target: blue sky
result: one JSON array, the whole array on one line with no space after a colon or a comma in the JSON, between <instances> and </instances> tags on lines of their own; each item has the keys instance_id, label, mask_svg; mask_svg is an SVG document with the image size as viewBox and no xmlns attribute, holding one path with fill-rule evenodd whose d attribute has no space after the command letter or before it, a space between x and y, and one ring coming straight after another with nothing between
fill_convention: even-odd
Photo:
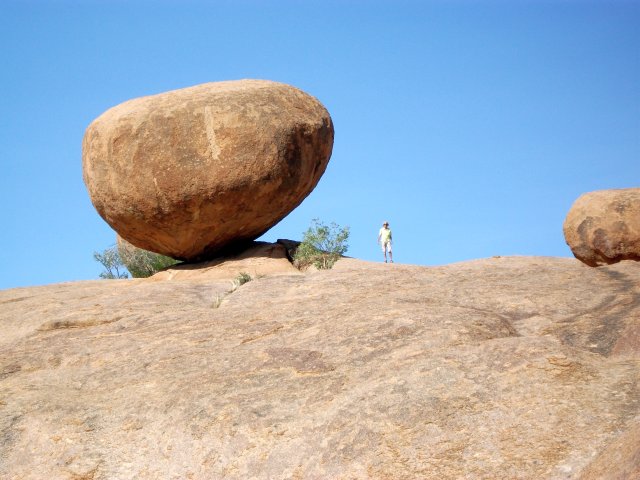
<instances>
[{"instance_id":1,"label":"blue sky","mask_svg":"<svg viewBox=\"0 0 640 480\"><path fill-rule=\"evenodd\" d=\"M115 243L115 234L93 209L81 177L81 140L87 125L108 108L132 98L213 81L253 78L269 79L294 85L317 97L331 113L336 133L332 158L324 177L305 202L263 237L299 239L314 217L352 227L349 254L369 261L382 259L375 240L382 221L390 221L396 262L435 265L498 255L572 256L562 235L562 223L574 199L588 190L640 187L640 2L618 1L271 1L1 1L0 6L0 108L1 208L0 289L96 278L102 269L91 255Z\"/></svg>"}]
</instances>

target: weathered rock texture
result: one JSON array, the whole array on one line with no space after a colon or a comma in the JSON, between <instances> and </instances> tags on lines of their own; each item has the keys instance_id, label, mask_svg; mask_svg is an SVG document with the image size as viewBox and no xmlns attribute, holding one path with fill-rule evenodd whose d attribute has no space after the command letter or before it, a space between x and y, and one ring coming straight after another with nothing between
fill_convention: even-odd
<instances>
[{"instance_id":1,"label":"weathered rock texture","mask_svg":"<svg viewBox=\"0 0 640 480\"><path fill-rule=\"evenodd\" d=\"M178 259L206 258L230 243L255 239L288 214L312 191L326 168L333 146L333 126L328 112L316 99L292 86L257 79L206 84L128 101L109 110L93 121L86 131L83 143L83 174L92 202L102 217L126 240L138 247Z\"/></svg>"},{"instance_id":2,"label":"weathered rock texture","mask_svg":"<svg viewBox=\"0 0 640 480\"><path fill-rule=\"evenodd\" d=\"M0 291L0 478L7 479L369 479L633 479L640 475L638 432L640 417L640 263L629 262L593 269L575 260L531 257L489 259L433 268L340 260L332 271L259 277L230 293L229 284L236 272L227 262L228 279L219 279L213 267L199 277L85 282Z\"/></svg>"},{"instance_id":3,"label":"weathered rock texture","mask_svg":"<svg viewBox=\"0 0 640 480\"><path fill-rule=\"evenodd\" d=\"M564 233L566 241L576 258L591 266L611 264L624 260L640 260L640 188L596 191L587 193L578 198L571 208L564 223Z\"/></svg>"}]
</instances>

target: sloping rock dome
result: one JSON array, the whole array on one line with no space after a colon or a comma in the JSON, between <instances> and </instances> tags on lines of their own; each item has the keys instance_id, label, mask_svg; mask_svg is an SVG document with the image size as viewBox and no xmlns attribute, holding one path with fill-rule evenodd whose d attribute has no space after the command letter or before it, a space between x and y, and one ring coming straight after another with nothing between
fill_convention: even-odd
<instances>
[{"instance_id":1,"label":"sloping rock dome","mask_svg":"<svg viewBox=\"0 0 640 480\"><path fill-rule=\"evenodd\" d=\"M635 479L640 473L640 263L628 261L595 269L569 258L503 257L432 268L341 259L332 270L289 274L278 266L283 253L259 244L253 255L204 265L203 272L176 269L148 279L78 282L0 292L0 479L260 479L479 479L566 480ZM239 270L259 274L232 292L231 282Z\"/></svg>"}]
</instances>

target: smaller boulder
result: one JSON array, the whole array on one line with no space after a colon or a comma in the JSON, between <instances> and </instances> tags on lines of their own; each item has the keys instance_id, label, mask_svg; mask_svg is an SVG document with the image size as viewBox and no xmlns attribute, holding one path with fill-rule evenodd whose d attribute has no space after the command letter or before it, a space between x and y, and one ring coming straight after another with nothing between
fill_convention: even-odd
<instances>
[{"instance_id":1,"label":"smaller boulder","mask_svg":"<svg viewBox=\"0 0 640 480\"><path fill-rule=\"evenodd\" d=\"M584 194L577 199L568 213L563 226L564 236L575 257L590 266L597 266L615 263L624 260L640 260L640 188L595 191Z\"/></svg>"}]
</instances>

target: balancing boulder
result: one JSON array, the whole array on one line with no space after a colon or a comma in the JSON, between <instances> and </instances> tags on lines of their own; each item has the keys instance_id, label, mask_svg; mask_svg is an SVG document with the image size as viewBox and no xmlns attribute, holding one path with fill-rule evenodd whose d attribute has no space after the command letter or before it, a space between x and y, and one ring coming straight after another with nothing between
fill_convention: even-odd
<instances>
[{"instance_id":1,"label":"balancing boulder","mask_svg":"<svg viewBox=\"0 0 640 480\"><path fill-rule=\"evenodd\" d=\"M314 188L325 170L332 151L334 132L330 115L317 99L289 85L263 80L243 80L206 84L128 101L108 110L89 125L83 139L83 175L92 202L101 216L124 239L140 248L183 260L197 260L209 257L225 247L257 238L292 211Z\"/></svg>"},{"instance_id":2,"label":"balancing boulder","mask_svg":"<svg viewBox=\"0 0 640 480\"><path fill-rule=\"evenodd\" d=\"M578 198L571 208L564 223L564 233L566 241L576 258L591 266L597 266L616 263L622 260L640 260L640 188L596 191L584 194Z\"/></svg>"}]
</instances>

